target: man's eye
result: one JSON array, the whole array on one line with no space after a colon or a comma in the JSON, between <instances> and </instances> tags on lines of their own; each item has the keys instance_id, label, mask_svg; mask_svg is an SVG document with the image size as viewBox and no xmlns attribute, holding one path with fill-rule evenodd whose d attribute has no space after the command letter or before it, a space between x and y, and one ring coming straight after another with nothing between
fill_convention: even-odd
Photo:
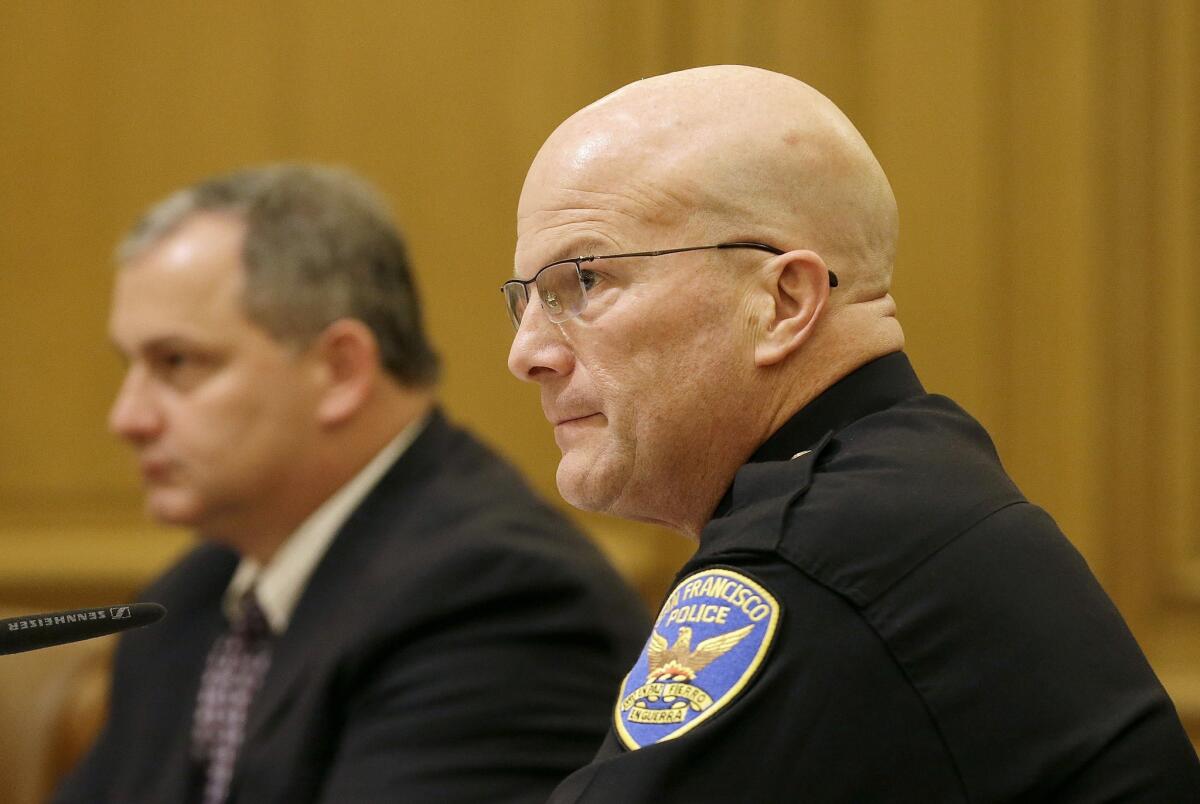
<instances>
[{"instance_id":1,"label":"man's eye","mask_svg":"<svg viewBox=\"0 0 1200 804\"><path fill-rule=\"evenodd\" d=\"M193 361L190 355L182 352L164 352L156 357L155 363L160 371L172 373L177 372L185 368Z\"/></svg>"},{"instance_id":2,"label":"man's eye","mask_svg":"<svg viewBox=\"0 0 1200 804\"><path fill-rule=\"evenodd\" d=\"M591 290L598 281L599 279L598 275L593 271L585 269L581 269L580 272L580 277L585 290Z\"/></svg>"},{"instance_id":3,"label":"man's eye","mask_svg":"<svg viewBox=\"0 0 1200 804\"><path fill-rule=\"evenodd\" d=\"M202 355L183 350L179 351L163 351L153 355L149 362L153 372L164 381L181 388L191 387L199 383L212 369L211 361Z\"/></svg>"}]
</instances>

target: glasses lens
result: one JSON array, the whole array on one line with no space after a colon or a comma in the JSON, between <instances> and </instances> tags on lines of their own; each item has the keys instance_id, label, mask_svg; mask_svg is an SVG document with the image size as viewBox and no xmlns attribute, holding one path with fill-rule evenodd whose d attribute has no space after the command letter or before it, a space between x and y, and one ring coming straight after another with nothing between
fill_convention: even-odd
<instances>
[{"instance_id":1,"label":"glasses lens","mask_svg":"<svg viewBox=\"0 0 1200 804\"><path fill-rule=\"evenodd\" d=\"M560 323L579 314L583 310L586 298L576 263L570 262L551 267L543 271L537 278L537 289L543 308L551 322Z\"/></svg>"},{"instance_id":2,"label":"glasses lens","mask_svg":"<svg viewBox=\"0 0 1200 804\"><path fill-rule=\"evenodd\" d=\"M519 328L528 300L525 286L518 282L508 282L503 285L503 291L505 298L508 314L515 329Z\"/></svg>"}]
</instances>

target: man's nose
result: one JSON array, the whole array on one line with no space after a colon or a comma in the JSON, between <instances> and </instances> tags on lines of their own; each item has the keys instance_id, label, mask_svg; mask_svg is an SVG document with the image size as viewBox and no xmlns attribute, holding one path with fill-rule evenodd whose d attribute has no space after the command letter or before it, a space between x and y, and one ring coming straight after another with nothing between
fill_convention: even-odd
<instances>
[{"instance_id":1,"label":"man's nose","mask_svg":"<svg viewBox=\"0 0 1200 804\"><path fill-rule=\"evenodd\" d=\"M146 379L138 369L132 367L126 374L109 413L108 424L110 431L116 435L132 443L141 443L151 440L162 431L162 416L150 390Z\"/></svg>"},{"instance_id":2,"label":"man's nose","mask_svg":"<svg viewBox=\"0 0 1200 804\"><path fill-rule=\"evenodd\" d=\"M508 359L508 366L513 375L524 381L539 382L555 376L567 376L574 366L574 354L560 327L549 320L546 316L540 300L535 294L526 307L511 347Z\"/></svg>"}]
</instances>

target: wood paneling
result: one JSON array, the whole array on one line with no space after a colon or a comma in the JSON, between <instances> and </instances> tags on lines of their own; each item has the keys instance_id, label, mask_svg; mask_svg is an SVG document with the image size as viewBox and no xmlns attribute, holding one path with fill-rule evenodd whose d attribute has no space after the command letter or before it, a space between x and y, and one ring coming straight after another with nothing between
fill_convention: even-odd
<instances>
[{"instance_id":1,"label":"wood paneling","mask_svg":"<svg viewBox=\"0 0 1200 804\"><path fill-rule=\"evenodd\" d=\"M510 334L496 287L510 273L515 203L525 167L548 132L566 115L609 90L641 76L701 63L748 62L804 77L843 106L873 144L899 196L903 231L895 286L911 354L929 387L958 399L989 426L1004 460L1028 495L1053 513L1113 595L1183 709L1200 726L1200 316L1200 223L1200 12L1190 0L891 2L887 0L578 0L460 0L456 2L16 2L0 4L0 338L5 360L0 380L0 549L10 570L0 573L0 600L43 600L136 582L170 559L187 542L142 523L130 460L104 431L104 416L121 370L104 336L112 244L141 208L170 190L206 174L264 160L313 159L349 165L381 185L409 234L431 329L447 361L444 397L451 412L498 445L551 497L557 452L540 416L535 389L514 382L504 368ZM584 520L647 590L658 589L689 546L652 529L590 517Z\"/></svg>"}]
</instances>

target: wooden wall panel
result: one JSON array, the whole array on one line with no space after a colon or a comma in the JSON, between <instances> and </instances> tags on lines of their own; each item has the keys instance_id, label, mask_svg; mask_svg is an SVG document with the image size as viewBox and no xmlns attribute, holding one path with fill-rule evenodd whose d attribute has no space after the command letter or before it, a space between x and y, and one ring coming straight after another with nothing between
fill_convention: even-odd
<instances>
[{"instance_id":1,"label":"wooden wall panel","mask_svg":"<svg viewBox=\"0 0 1200 804\"><path fill-rule=\"evenodd\" d=\"M1000 310L999 332L1003 345L996 371L1003 381L998 398L1003 409L994 432L1007 464L1030 498L1048 508L1102 577L1109 570L1102 537L1101 482L1106 468L1100 442L1101 413L1096 380L1104 363L1103 322L1098 310L1102 287L1096 274L1096 129L1091 115L1096 91L1098 50L1092 3L1043 3L1001 4L995 23L1001 44L998 51L1000 116L996 119L1001 231L989 269L996 289L994 300Z\"/></svg>"},{"instance_id":2,"label":"wooden wall panel","mask_svg":"<svg viewBox=\"0 0 1200 804\"><path fill-rule=\"evenodd\" d=\"M1200 160L1196 153L1200 137L1200 9L1192 2L1163 2L1148 16L1126 6L1121 22L1133 25L1132 17L1147 16L1146 46L1141 53L1125 53L1123 58L1141 78L1141 94L1150 100L1140 110L1142 117L1124 125L1123 148L1144 153L1144 174L1139 183L1147 208L1144 253L1139 253L1136 240L1117 265L1149 265L1145 283L1127 289L1144 308L1145 367L1139 372L1144 388L1145 476L1141 488L1147 513L1132 506L1125 529L1112 540L1140 558L1125 565L1127 594L1119 601L1123 607L1137 606L1137 628L1196 740L1200 733L1200 349L1200 319L1195 312L1200 285L1196 270L1200 256ZM1114 41L1125 41L1125 29L1113 32Z\"/></svg>"},{"instance_id":3,"label":"wooden wall panel","mask_svg":"<svg viewBox=\"0 0 1200 804\"><path fill-rule=\"evenodd\" d=\"M899 195L903 228L895 289L912 356L928 386L957 398L987 424L1008 467L1031 498L1050 509L1111 591L1182 706L1200 719L1200 318L1195 315L1200 254L1200 12L1190 0L895 2L888 0L544 0L164 2L11 2L0 4L0 350L0 556L0 599L15 602L100 596L132 586L184 547L187 538L143 523L129 457L104 431L104 416L121 370L104 337L112 244L143 206L198 176L264 160L315 159L355 167L382 186L409 235L431 329L446 359L444 397L451 412L500 446L551 497L557 452L539 413L536 390L510 379L504 365L511 335L496 287L511 270L514 210L524 170L547 133L570 112L631 79L693 64L742 62L789 72L814 84L843 107L873 144ZM597 517L580 517L652 593L690 548L660 531Z\"/></svg>"},{"instance_id":4,"label":"wooden wall panel","mask_svg":"<svg viewBox=\"0 0 1200 804\"><path fill-rule=\"evenodd\" d=\"M990 426L1003 422L1002 379L996 372L962 372L961 367L982 359L995 360L1002 352L1003 310L997 305L998 219L1002 212L996 135L991 127L997 98L989 92L996 68L997 42L990 36L985 6L948 1L928 4L879 3L873 7L872 21L860 45L870 54L869 64L896 65L894 69L875 69L863 76L866 95L862 128L888 174L900 204L900 244L893 286L910 353L927 386L933 389L953 387L956 400Z\"/></svg>"},{"instance_id":5,"label":"wooden wall panel","mask_svg":"<svg viewBox=\"0 0 1200 804\"><path fill-rule=\"evenodd\" d=\"M1152 107L1155 157L1150 166L1156 185L1153 248L1161 267L1161 288L1145 289L1161 310L1158 331L1161 343L1156 382L1162 404L1160 426L1166 519L1175 579L1187 598L1200 601L1200 479L1200 320L1195 302L1200 296L1200 166L1200 9L1193 3L1180 0L1163 4L1155 21L1161 34L1155 43L1156 62L1150 79L1155 89L1155 103Z\"/></svg>"}]
</instances>

